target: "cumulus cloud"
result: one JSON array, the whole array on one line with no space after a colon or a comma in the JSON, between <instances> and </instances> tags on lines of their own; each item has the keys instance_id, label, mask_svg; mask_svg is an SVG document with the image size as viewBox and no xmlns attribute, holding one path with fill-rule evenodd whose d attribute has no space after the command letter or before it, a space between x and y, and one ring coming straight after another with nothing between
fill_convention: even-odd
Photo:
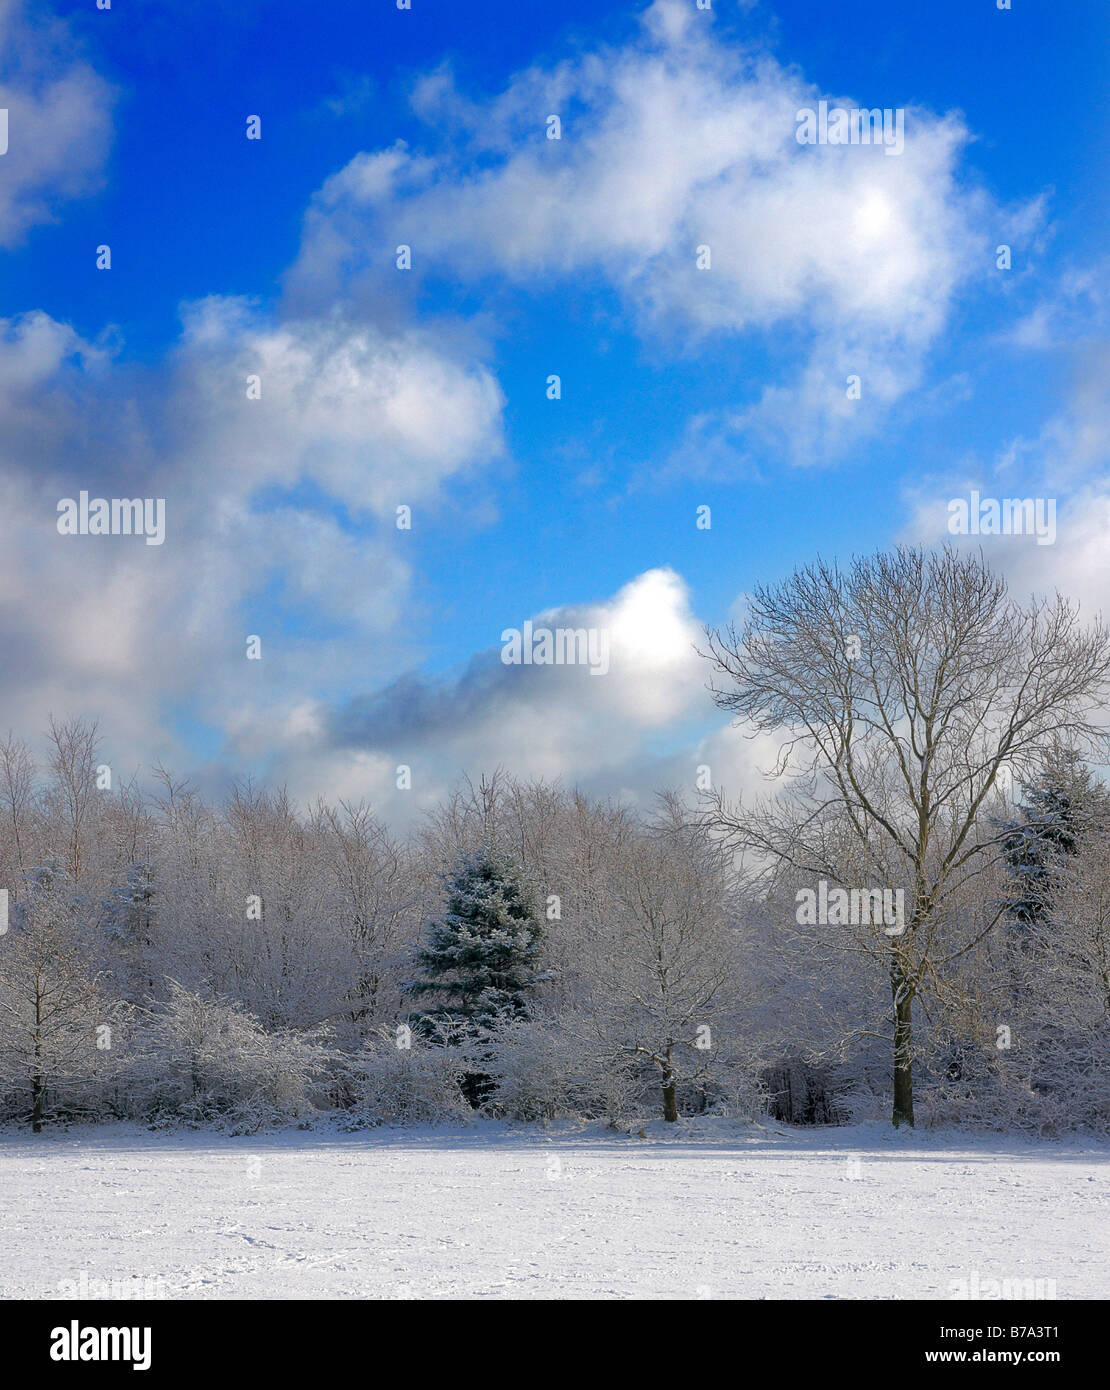
<instances>
[{"instance_id":1,"label":"cumulus cloud","mask_svg":"<svg viewBox=\"0 0 1110 1390\"><path fill-rule=\"evenodd\" d=\"M1086 618L1100 613L1110 618L1110 436L1110 346L1097 338L1063 345L1072 363L1072 382L1061 408L1047 420L1035 437L1012 440L990 465L973 472L963 469L925 479L906 496L908 518L900 539L926 545L948 544L982 552L991 567L1005 575L1017 599L1057 591L1079 602ZM948 503L955 499L969 499L974 488L982 499L1034 499L1055 507L1055 540L1041 545L1035 535L957 536L948 531Z\"/></svg>"},{"instance_id":2,"label":"cumulus cloud","mask_svg":"<svg viewBox=\"0 0 1110 1390\"><path fill-rule=\"evenodd\" d=\"M204 730L214 761L284 779L297 795L369 796L401 818L437 798L461 771L495 767L645 797L660 784L690 785L701 762L731 790L749 786L774 753L722 727L708 694L688 590L674 570L649 569L607 599L533 614L492 614L489 642L453 680L422 676L406 616L412 571L392 525L396 506L426 503L505 458L502 393L472 326L414 313L428 279L480 292L495 310L499 294L580 284L613 289L640 333L679 352L745 336L791 367L744 401L718 401L689 425L684 448L726 472L742 445L803 463L828 456L917 383L960 283L990 246L982 225L995 210L961 178L966 131L958 119L911 108L902 155L866 147L803 147L795 139L797 111L826 97L843 105L899 106L899 93L825 94L763 51L719 42L709 14L674 0L656 0L632 42L523 72L490 101L464 96L446 68L423 77L412 100L431 130L427 147L361 151L322 185L306 214L301 248L276 311L224 295L185 305L182 334L160 365L123 363L110 333L93 342L42 312L0 322L0 639L8 656L0 681L12 726L36 729L45 709L98 713L127 763L196 758L175 744L174 719ZM56 200L93 187L104 155L110 92L52 30L52 62L40 64L10 1L0 13L20 60L0 70L12 93L13 141L30 111L44 133L34 181L17 159L0 167L0 243L50 215ZM56 502L85 488L95 495L166 497L166 544L56 534ZM503 664L498 634L529 619L539 626L605 630L609 670ZM412 245L414 273L397 275L394 251ZM262 636L263 661L245 661L246 635ZM544 138L550 114L562 114L563 139ZM413 768L412 792L395 786L400 763ZM848 374L862 377L861 401L845 396ZM709 246L712 269L697 269L698 247Z\"/></svg>"},{"instance_id":3,"label":"cumulus cloud","mask_svg":"<svg viewBox=\"0 0 1110 1390\"><path fill-rule=\"evenodd\" d=\"M731 799L767 789L780 743L773 735L753 736L724 722L706 688L710 668L698 649L705 646L703 626L692 611L689 587L675 571L661 567L636 576L610 598L594 604L565 606L530 615L535 628L602 628L609 634L610 662L606 675L593 677L585 666L505 664L498 645L479 653L453 678L431 679L415 671L341 704L316 701L287 712L266 731L279 749L282 782L304 800L316 794L370 800L399 825L411 824L465 774L475 777L498 768L518 777L560 780L588 792L647 806L661 788L680 788L694 798L706 781ZM396 775L402 765L411 771L412 787L399 790ZM519 630L524 619L508 615Z\"/></svg>"},{"instance_id":4,"label":"cumulus cloud","mask_svg":"<svg viewBox=\"0 0 1110 1390\"><path fill-rule=\"evenodd\" d=\"M7 112L8 149L0 158L0 247L16 246L33 226L55 220L57 204L95 191L100 185L111 136L112 88L79 56L68 28L38 6L14 0L0 0L0 108Z\"/></svg>"},{"instance_id":5,"label":"cumulus cloud","mask_svg":"<svg viewBox=\"0 0 1110 1390\"><path fill-rule=\"evenodd\" d=\"M759 49L744 49L715 40L710 17L677 0L659 0L644 14L641 35L622 48L588 52L552 67L527 69L500 96L479 104L461 95L447 70L424 78L413 98L417 113L453 138L443 153L412 152L402 145L359 155L324 185L308 214L300 259L289 280L294 293L325 295L351 276L386 277L395 244L411 244L418 271L523 286L592 274L617 287L642 330L693 337L713 333L798 334L803 365L751 403L721 413L721 426L787 440L796 462L810 461L857 430L875 427L878 411L918 382L924 356L942 331L957 284L988 259L987 200L961 178L960 159L969 135L959 119L913 108L905 112L905 151L893 158L877 146L802 146L796 139L798 111L826 97L845 106L899 107L901 92L830 97ZM847 400L846 377L862 376L862 402ZM562 139L545 139L547 116L561 113ZM712 267L699 270L695 253L708 246ZM797 428L800 411L813 423L808 432Z\"/></svg>"},{"instance_id":6,"label":"cumulus cloud","mask_svg":"<svg viewBox=\"0 0 1110 1390\"><path fill-rule=\"evenodd\" d=\"M258 732L272 727L295 743L305 729L304 701L350 687L372 658L376 669L400 671L408 658L403 622L411 574L394 526L395 506L429 499L446 482L501 456L501 392L482 365L457 358L418 330L395 335L330 322L274 322L238 301L208 300L186 308L182 340L165 365L147 372L121 366L108 350L40 312L0 322L0 421L7 443L0 481L0 641L9 657L0 670L7 715L13 727L35 731L47 709L98 714L133 764L173 755L172 712L183 709L227 740L230 753L258 754ZM60 536L57 503L84 490L92 496L166 498L166 538L159 547L130 536ZM244 659L249 634L263 637L263 661ZM248 375L261 378L261 399L248 399Z\"/></svg>"},{"instance_id":7,"label":"cumulus cloud","mask_svg":"<svg viewBox=\"0 0 1110 1390\"><path fill-rule=\"evenodd\" d=\"M666 745L676 729L699 727L714 714L705 686L705 664L695 651L703 630L691 611L688 587L675 571L657 568L637 576L605 602L560 607L532 615L503 614L490 648L476 655L456 678L433 680L414 671L337 706L318 701L312 710L302 710L297 739L286 742L281 775L300 794L324 787L334 795L356 793L386 805L399 820L434 802L461 774L500 767L522 777L560 778L595 790L619 789L646 796L675 776L677 765ZM607 634L609 669L595 677L586 665L505 664L501 632L522 628L526 617L539 629L590 629ZM402 764L412 768L412 790L397 790L395 770ZM693 788L694 764L686 769L685 779Z\"/></svg>"},{"instance_id":8,"label":"cumulus cloud","mask_svg":"<svg viewBox=\"0 0 1110 1390\"><path fill-rule=\"evenodd\" d=\"M486 367L451 356L432 335L415 328L389 335L373 327L326 320L271 322L257 317L245 301L213 297L188 307L178 361L178 410L188 417L195 450L223 474L230 465L239 489L311 481L355 512L393 513L395 506L428 498L446 478L501 457L502 392ZM248 396L248 380L257 376L258 399Z\"/></svg>"}]
</instances>

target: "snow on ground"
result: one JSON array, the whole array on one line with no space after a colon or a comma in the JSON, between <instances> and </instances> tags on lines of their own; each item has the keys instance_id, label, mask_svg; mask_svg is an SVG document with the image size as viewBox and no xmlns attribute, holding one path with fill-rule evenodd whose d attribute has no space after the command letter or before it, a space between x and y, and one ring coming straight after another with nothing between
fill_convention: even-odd
<instances>
[{"instance_id":1,"label":"snow on ground","mask_svg":"<svg viewBox=\"0 0 1110 1390\"><path fill-rule=\"evenodd\" d=\"M1059 1299L1105 1297L1110 1291L1110 1147L1093 1141L1043 1142L948 1133L897 1134L876 1126L806 1131L688 1120L625 1137L603 1129L514 1129L489 1122L462 1129L285 1132L241 1138L196 1133L163 1135L122 1127L44 1135L0 1134L0 1297L29 1298L84 1292L85 1281L121 1281L118 1297L150 1278L149 1292L169 1298L950 1298L953 1280L1054 1279Z\"/></svg>"}]
</instances>

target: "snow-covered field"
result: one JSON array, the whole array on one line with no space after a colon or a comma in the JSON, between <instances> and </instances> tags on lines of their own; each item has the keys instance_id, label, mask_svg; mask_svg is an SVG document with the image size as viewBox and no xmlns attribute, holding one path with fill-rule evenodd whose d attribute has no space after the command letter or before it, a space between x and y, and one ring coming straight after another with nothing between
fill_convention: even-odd
<instances>
[{"instance_id":1,"label":"snow-covered field","mask_svg":"<svg viewBox=\"0 0 1110 1390\"><path fill-rule=\"evenodd\" d=\"M1110 1295L1110 1148L1091 1142L1053 1143L932 1133L897 1135L877 1126L803 1132L689 1121L630 1137L603 1131L512 1130L489 1123L466 1130L382 1130L353 1134L298 1132L242 1138L192 1134L167 1136L120 1128L39 1136L0 1135L0 1295L21 1298L98 1292L95 1281L122 1281L117 1297L149 1278L149 1292L169 1298L792 1298L948 1298L955 1280L1053 1279L1060 1300Z\"/></svg>"}]
</instances>

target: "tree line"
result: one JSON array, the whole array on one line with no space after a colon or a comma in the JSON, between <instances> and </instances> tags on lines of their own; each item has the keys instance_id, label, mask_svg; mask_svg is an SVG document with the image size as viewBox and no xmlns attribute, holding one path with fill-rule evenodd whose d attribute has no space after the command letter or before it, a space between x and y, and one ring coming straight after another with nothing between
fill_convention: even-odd
<instances>
[{"instance_id":1,"label":"tree line","mask_svg":"<svg viewBox=\"0 0 1110 1390\"><path fill-rule=\"evenodd\" d=\"M101 787L99 731L89 720L51 721L43 764L12 734L0 747L0 883L8 892L7 928L0 933L0 1119L33 1126L124 1117L155 1125L309 1123L322 1113L345 1125L461 1119L479 1112L519 1119L602 1118L617 1126L705 1113L820 1122L887 1116L1045 1130L1110 1127L1110 809L1096 774L1110 645L1099 621L1086 626L1064 598L1016 601L980 558L906 549L837 566L818 562L750 596L745 622L706 636L712 693L745 731L771 737L779 754L761 798L663 793L646 809L496 772L462 783L403 840L360 802L295 807L283 790L239 785L217 805L162 768L143 785ZM899 889L907 905L902 923L830 911L819 921L797 905L819 885L864 895Z\"/></svg>"}]
</instances>

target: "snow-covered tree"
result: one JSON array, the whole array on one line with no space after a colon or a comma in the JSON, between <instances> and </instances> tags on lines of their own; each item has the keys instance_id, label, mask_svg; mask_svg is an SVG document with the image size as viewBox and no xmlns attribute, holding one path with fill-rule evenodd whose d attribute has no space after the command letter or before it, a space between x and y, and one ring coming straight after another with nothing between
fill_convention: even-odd
<instances>
[{"instance_id":1,"label":"snow-covered tree","mask_svg":"<svg viewBox=\"0 0 1110 1390\"><path fill-rule=\"evenodd\" d=\"M1009 924L1021 938L1031 939L1051 915L1052 880L1067 858L1076 854L1085 835L1110 824L1110 801L1104 788L1097 784L1078 750L1061 744L1048 750L1037 776L1025 787L1025 800L1019 805L1020 817L1004 823L1002 850L1014 884L1007 909Z\"/></svg>"},{"instance_id":2,"label":"snow-covered tree","mask_svg":"<svg viewBox=\"0 0 1110 1390\"><path fill-rule=\"evenodd\" d=\"M409 940L405 937L419 922L420 892L412 856L386 830L364 803L341 803L335 808L321 802L314 808L312 819L314 858L323 871L325 883L323 907L334 951L347 982L333 1013L334 1025L353 1041L364 1042L375 1036L394 1017L401 1003L399 987Z\"/></svg>"},{"instance_id":3,"label":"snow-covered tree","mask_svg":"<svg viewBox=\"0 0 1110 1390\"><path fill-rule=\"evenodd\" d=\"M154 943L154 912L157 890L153 868L147 863L134 863L129 866L125 883L117 883L101 907L110 958L116 966L114 973L119 984L129 1002L137 1002L156 985L149 962Z\"/></svg>"},{"instance_id":4,"label":"snow-covered tree","mask_svg":"<svg viewBox=\"0 0 1110 1390\"><path fill-rule=\"evenodd\" d=\"M426 939L414 956L420 977L405 982L404 992L415 1001L433 996L439 1000L433 1009L421 1011L419 1018L430 1020L446 1016L485 1030L503 1020L525 1016L535 988L547 976L540 968L541 930L531 896L506 858L485 847L463 857L443 883L447 891L446 912L428 924Z\"/></svg>"},{"instance_id":5,"label":"snow-covered tree","mask_svg":"<svg viewBox=\"0 0 1110 1390\"><path fill-rule=\"evenodd\" d=\"M9 732L6 739L0 743L0 860L7 875L23 875L26 870L26 855L29 849L30 817L36 800L35 765L29 749Z\"/></svg>"},{"instance_id":6,"label":"snow-covered tree","mask_svg":"<svg viewBox=\"0 0 1110 1390\"><path fill-rule=\"evenodd\" d=\"M948 548L938 553L900 547L895 553L856 558L846 570L821 560L753 593L744 626L710 634L716 701L751 732L775 735L779 745L777 795L733 808L717 796L717 822L749 856L839 884L845 835L853 840L860 877L841 886L902 888L906 900L903 928L867 943L889 984L894 1126L913 1123L914 1000L992 932L1004 909L967 912L958 898L997 852L999 835L989 827L987 805L1001 775L1022 779L1053 743L1087 744L1100 736L1096 712L1110 700L1110 632L1100 620L1084 627L1076 605L1060 596L1020 604L982 559Z\"/></svg>"},{"instance_id":7,"label":"snow-covered tree","mask_svg":"<svg viewBox=\"0 0 1110 1390\"><path fill-rule=\"evenodd\" d=\"M677 1121L679 1085L706 1076L720 1059L720 1036L727 1017L723 1004L736 994L740 983L728 916L727 862L719 844L688 820L678 797L666 797L656 822L619 838L610 861L602 921L598 925L599 951L585 970L592 986L592 1014L612 1043L616 1057L633 1057L649 1065L655 1076L665 1121Z\"/></svg>"},{"instance_id":8,"label":"snow-covered tree","mask_svg":"<svg viewBox=\"0 0 1110 1390\"><path fill-rule=\"evenodd\" d=\"M79 908L66 875L53 866L42 866L29 875L29 885L12 913L9 930L0 936L0 1090L15 1098L17 1108L30 1119L34 1132L40 1132L52 1101L62 1089L86 1084L98 1067L97 1028L104 1020L88 937L82 928Z\"/></svg>"},{"instance_id":9,"label":"snow-covered tree","mask_svg":"<svg viewBox=\"0 0 1110 1390\"><path fill-rule=\"evenodd\" d=\"M428 924L425 941L414 957L420 977L404 982L403 992L415 1001L434 995L438 1002L411 1017L420 1035L454 1046L474 1045L474 1066L465 1073L462 1090L474 1107L488 1097L492 1084L488 1073L482 1067L483 1045L501 1024L526 1016L536 986L546 977L539 967L541 933L530 893L509 861L488 846L463 856L443 882L447 892L446 911Z\"/></svg>"},{"instance_id":10,"label":"snow-covered tree","mask_svg":"<svg viewBox=\"0 0 1110 1390\"><path fill-rule=\"evenodd\" d=\"M76 890L80 886L85 852L85 841L96 798L96 768L100 742L97 722L74 719L60 722L50 716L49 731L51 749L50 764L53 775L50 796L65 826L66 839L67 871Z\"/></svg>"}]
</instances>

